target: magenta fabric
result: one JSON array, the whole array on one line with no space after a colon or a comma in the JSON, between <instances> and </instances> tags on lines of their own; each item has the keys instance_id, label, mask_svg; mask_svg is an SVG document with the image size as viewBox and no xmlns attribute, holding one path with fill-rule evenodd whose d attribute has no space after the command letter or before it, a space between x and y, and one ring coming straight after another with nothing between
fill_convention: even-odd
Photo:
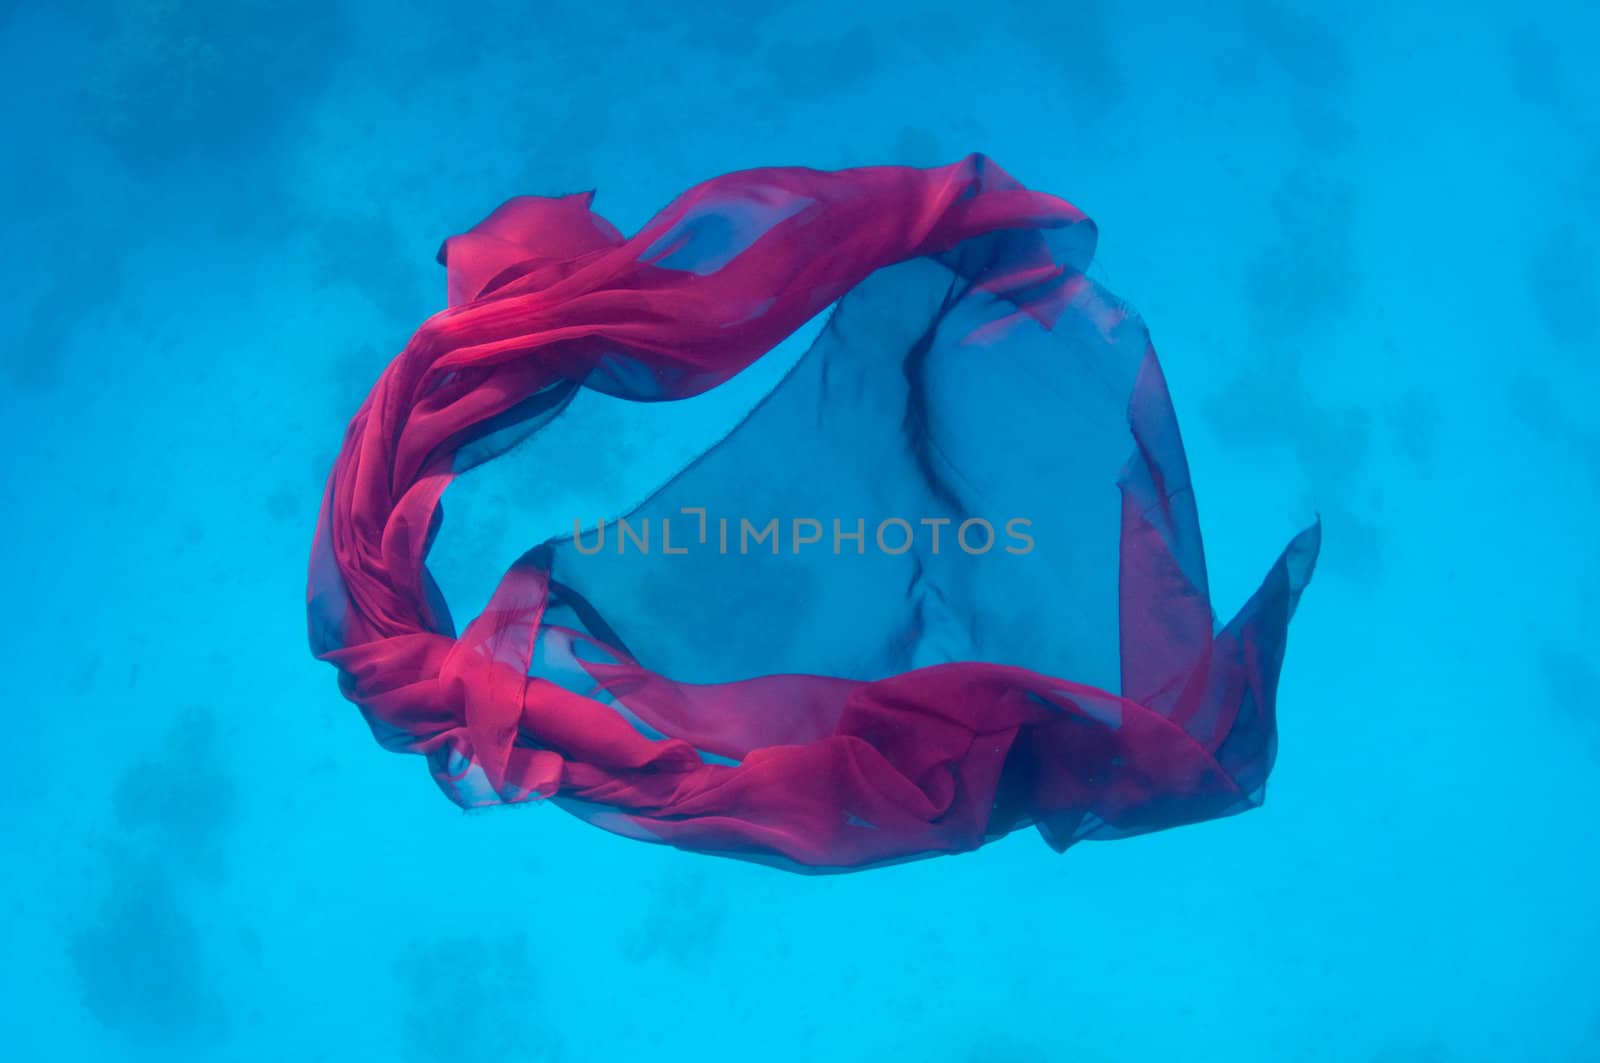
<instances>
[{"instance_id":1,"label":"magenta fabric","mask_svg":"<svg viewBox=\"0 0 1600 1063\"><path fill-rule=\"evenodd\" d=\"M548 799L604 828L630 837L808 871L844 870L969 849L1032 824L1055 849L1221 817L1259 804L1276 749L1275 694L1288 623L1316 562L1318 527L1296 536L1234 619L1219 625L1212 609L1185 456L1161 370L1140 319L1087 276L1095 228L1065 200L1027 189L981 155L939 168L761 169L724 175L688 190L629 238L592 211L592 195L515 198L441 249L451 305L422 324L351 421L326 489L311 558L308 607L313 653L338 668L342 688L387 749L423 755L442 790L465 808ZM680 400L723 384L829 306L822 337L738 427L627 516L638 522L714 503L726 515L868 519L945 519L944 550L922 539L904 552L846 549L666 558L588 549L573 537L533 544L459 636L425 565L449 482L558 419L582 388L640 402ZM1033 551L970 553L947 538L972 518L1029 518Z\"/></svg>"}]
</instances>

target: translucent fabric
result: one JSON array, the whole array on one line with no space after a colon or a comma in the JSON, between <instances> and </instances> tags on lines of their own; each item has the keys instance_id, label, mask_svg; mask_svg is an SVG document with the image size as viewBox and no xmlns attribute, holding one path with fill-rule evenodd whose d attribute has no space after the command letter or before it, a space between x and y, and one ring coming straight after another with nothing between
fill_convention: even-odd
<instances>
[{"instance_id":1,"label":"translucent fabric","mask_svg":"<svg viewBox=\"0 0 1600 1063\"><path fill-rule=\"evenodd\" d=\"M308 597L311 642L386 748L423 755L444 792L466 808L547 799L617 834L804 871L844 870L969 849L1031 824L1059 851L1080 840L1119 837L1228 815L1258 804L1276 752L1275 693L1289 620L1316 561L1318 527L1294 538L1241 611L1223 626L1213 613L1185 456L1160 366L1139 318L1085 275L1096 242L1093 224L1063 199L1026 189L990 161L974 156L940 168L764 169L724 175L689 190L628 239L592 211L592 195L515 198L442 248L451 306L423 324L353 417L327 487L313 550ZM831 305L821 336L750 414L623 519L531 546L459 637L425 563L448 482L555 422L582 388L637 402L675 401L717 388Z\"/></svg>"}]
</instances>

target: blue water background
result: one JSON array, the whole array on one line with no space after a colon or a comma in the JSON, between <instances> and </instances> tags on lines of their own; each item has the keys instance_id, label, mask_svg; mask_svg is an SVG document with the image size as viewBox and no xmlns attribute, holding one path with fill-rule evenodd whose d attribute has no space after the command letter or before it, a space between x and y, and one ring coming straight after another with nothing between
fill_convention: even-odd
<instances>
[{"instance_id":1,"label":"blue water background","mask_svg":"<svg viewBox=\"0 0 1600 1063\"><path fill-rule=\"evenodd\" d=\"M1600 18L1574 4L1053 3L448 4L133 0L10 6L0 17L5 255L0 303L0 402L7 565L4 802L0 838L0 1055L7 1060L840 1060L1460 1063L1600 1060L1600 881L1594 813L1600 793L1595 537L1600 445L1594 398L1600 349L1600 83L1591 54ZM1054 855L1029 831L972 855L857 875L809 879L614 838L546 807L465 817L438 794L418 760L383 753L305 645L304 568L322 482L348 417L379 370L445 295L435 248L512 194L599 189L596 207L627 232L693 182L743 166L950 162L973 150L1078 205L1102 228L1096 274L1151 324L1186 434L1218 609L1231 614L1293 531L1321 512L1327 551L1292 631L1281 693L1281 752L1264 809L1226 821ZM468 616L528 538L539 470L513 465L451 493L439 573ZM664 461L649 427L606 431L624 474L649 483Z\"/></svg>"}]
</instances>

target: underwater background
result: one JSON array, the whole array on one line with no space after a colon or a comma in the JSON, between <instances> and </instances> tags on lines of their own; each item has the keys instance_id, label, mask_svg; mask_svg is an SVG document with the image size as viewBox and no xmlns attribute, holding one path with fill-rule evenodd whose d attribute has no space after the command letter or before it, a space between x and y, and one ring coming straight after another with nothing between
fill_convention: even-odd
<instances>
[{"instance_id":1,"label":"underwater background","mask_svg":"<svg viewBox=\"0 0 1600 1063\"><path fill-rule=\"evenodd\" d=\"M6 808L0 820L0 1057L18 1060L588 1060L1309 1061L1443 1063L1599 1060L1600 725L1595 514L1600 495L1600 82L1589 54L1600 16L1572 4L1083 3L331 3L320 0L63 2L0 13L5 145L0 370L9 591ZM419 759L386 754L305 643L305 564L324 480L348 419L383 366L445 298L436 248L512 195L598 189L595 208L628 233L692 183L745 166L950 163L975 150L1087 212L1101 228L1095 275L1148 321L1183 425L1219 612L1231 616L1288 536L1321 513L1325 554L1293 626L1279 698L1281 749L1264 808L1220 821L1055 855L1029 830L973 854L813 879L613 837L548 807L465 815L441 796ZM536 533L539 470L513 466L453 486L434 567L463 620ZM672 470L654 431L608 431L622 492Z\"/></svg>"}]
</instances>

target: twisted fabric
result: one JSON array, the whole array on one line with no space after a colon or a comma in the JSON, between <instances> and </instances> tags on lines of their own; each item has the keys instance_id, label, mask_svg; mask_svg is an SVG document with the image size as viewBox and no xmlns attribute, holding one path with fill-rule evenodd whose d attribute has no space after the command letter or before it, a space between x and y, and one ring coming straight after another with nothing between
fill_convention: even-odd
<instances>
[{"instance_id":1,"label":"twisted fabric","mask_svg":"<svg viewBox=\"0 0 1600 1063\"><path fill-rule=\"evenodd\" d=\"M547 799L617 834L806 871L851 869L972 848L1032 823L1058 851L1081 839L1118 837L1226 815L1258 804L1276 751L1275 692L1288 622L1315 563L1318 528L1297 536L1235 619L1219 629L1211 609L1186 461L1159 366L1140 321L1084 274L1095 242L1093 225L1065 200L1028 190L980 155L940 168L762 169L724 175L689 190L628 239L592 211L592 194L515 198L441 249L451 305L422 325L353 416L326 488L311 558L307 604L313 653L338 668L342 688L386 748L424 755L439 786L464 808ZM959 522L983 499L1021 499L1043 512L1036 558L971 557L936 545L876 559L729 558L668 572L552 539L522 556L459 638L425 563L449 482L559 418L582 388L638 402L682 400L725 383L818 313L837 304L823 341L737 431L637 512L649 515L720 490L735 503L768 496L933 507ZM818 476L752 472L754 455L809 445ZM864 597L838 608L839 583Z\"/></svg>"}]
</instances>

